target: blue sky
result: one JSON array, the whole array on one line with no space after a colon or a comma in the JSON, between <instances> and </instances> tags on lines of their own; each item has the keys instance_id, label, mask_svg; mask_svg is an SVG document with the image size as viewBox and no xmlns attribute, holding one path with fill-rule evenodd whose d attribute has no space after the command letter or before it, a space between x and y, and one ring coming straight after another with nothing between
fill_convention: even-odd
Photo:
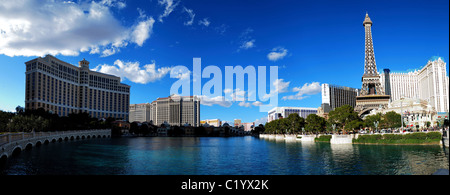
<instances>
[{"instance_id":1,"label":"blue sky","mask_svg":"<svg viewBox=\"0 0 450 195\"><path fill-rule=\"evenodd\" d=\"M201 57L203 67L214 65L220 67L224 73L224 66L278 66L279 87L278 106L319 107L321 103L320 84L327 83L357 88L361 88L361 77L364 70L364 29L362 23L367 11L373 22L372 29L376 61L378 69L388 68L392 71L404 71L425 65L430 57L440 55L448 63L449 55L449 4L448 0L417 1L407 0L355 1L245 0L138 0L56 1L12 1L0 0L0 110L12 111L18 105L24 106L25 92L25 67L24 62L46 54L51 54L62 60L75 65L84 58L90 62L90 68L122 77L124 83L131 86L131 104L150 102L159 97L167 97L171 86L177 79L171 78L168 72L173 66L182 65L192 71L193 57ZM259 121L268 115L264 112L260 112L256 102L241 102L237 101L226 104L201 105L201 119L218 118L226 122L238 118L245 122ZM276 52L275 58L268 58L270 52ZM203 84L210 79L202 79Z\"/></svg>"}]
</instances>

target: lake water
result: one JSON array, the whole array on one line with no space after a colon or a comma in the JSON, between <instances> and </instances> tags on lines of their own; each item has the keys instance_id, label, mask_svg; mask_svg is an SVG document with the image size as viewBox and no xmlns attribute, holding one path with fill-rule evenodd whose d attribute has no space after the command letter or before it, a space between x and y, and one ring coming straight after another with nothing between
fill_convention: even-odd
<instances>
[{"instance_id":1,"label":"lake water","mask_svg":"<svg viewBox=\"0 0 450 195\"><path fill-rule=\"evenodd\" d=\"M332 145L328 143L303 143L299 141L268 140L247 136L245 137L153 137L119 138L110 138L90 139L50 143L22 151L19 155L10 157L0 173L4 175L102 175L429 175L442 168L449 169L449 157L448 148L436 145L431 146L379 145Z\"/></svg>"}]
</instances>

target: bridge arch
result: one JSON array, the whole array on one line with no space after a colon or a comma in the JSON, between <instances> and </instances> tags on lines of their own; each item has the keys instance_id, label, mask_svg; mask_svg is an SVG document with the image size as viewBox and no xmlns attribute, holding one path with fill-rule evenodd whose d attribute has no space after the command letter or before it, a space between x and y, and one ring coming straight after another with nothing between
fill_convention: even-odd
<instances>
[{"instance_id":1,"label":"bridge arch","mask_svg":"<svg viewBox=\"0 0 450 195\"><path fill-rule=\"evenodd\" d=\"M25 146L25 150L31 150L33 146L34 145L30 142L28 142Z\"/></svg>"},{"instance_id":2,"label":"bridge arch","mask_svg":"<svg viewBox=\"0 0 450 195\"><path fill-rule=\"evenodd\" d=\"M5 165L6 165L7 160L8 156L6 153L2 153L4 154L1 154L0 159L0 168L1 168Z\"/></svg>"},{"instance_id":3,"label":"bridge arch","mask_svg":"<svg viewBox=\"0 0 450 195\"><path fill-rule=\"evenodd\" d=\"M10 156L14 156L20 154L22 150L22 147L19 145L15 147L14 148L12 151L12 155Z\"/></svg>"},{"instance_id":4,"label":"bridge arch","mask_svg":"<svg viewBox=\"0 0 450 195\"><path fill-rule=\"evenodd\" d=\"M37 147L42 145L42 143L39 139L37 142L36 140L35 146Z\"/></svg>"}]
</instances>

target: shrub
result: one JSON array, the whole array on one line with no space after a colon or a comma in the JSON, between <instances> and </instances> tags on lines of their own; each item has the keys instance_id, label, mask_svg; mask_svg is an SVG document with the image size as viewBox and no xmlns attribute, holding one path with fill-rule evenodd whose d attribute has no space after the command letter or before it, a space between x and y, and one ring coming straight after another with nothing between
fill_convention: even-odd
<instances>
[{"instance_id":1,"label":"shrub","mask_svg":"<svg viewBox=\"0 0 450 195\"><path fill-rule=\"evenodd\" d=\"M384 134L383 137L384 139L391 140L399 140L403 139L403 136L398 134Z\"/></svg>"},{"instance_id":2,"label":"shrub","mask_svg":"<svg viewBox=\"0 0 450 195\"><path fill-rule=\"evenodd\" d=\"M430 132L426 134L426 138L432 140L441 140L442 138L442 136L440 132Z\"/></svg>"},{"instance_id":3,"label":"shrub","mask_svg":"<svg viewBox=\"0 0 450 195\"><path fill-rule=\"evenodd\" d=\"M367 143L390 144L410 144L439 143L439 142L441 138L442 137L440 132L432 132L428 133L418 132L417 133L405 134L404 135L398 134L387 134L381 135L377 134L373 135L361 135L356 139L353 140L354 143Z\"/></svg>"},{"instance_id":4,"label":"shrub","mask_svg":"<svg viewBox=\"0 0 450 195\"><path fill-rule=\"evenodd\" d=\"M359 143L375 143L379 142L376 140L380 140L382 139L382 135L377 134L375 135L361 135L357 138L359 139L355 139L354 142Z\"/></svg>"},{"instance_id":5,"label":"shrub","mask_svg":"<svg viewBox=\"0 0 450 195\"><path fill-rule=\"evenodd\" d=\"M420 132L416 132L418 133L413 133L404 135L404 139L414 139L421 140L425 140L427 136L426 137L426 133Z\"/></svg>"},{"instance_id":6,"label":"shrub","mask_svg":"<svg viewBox=\"0 0 450 195\"><path fill-rule=\"evenodd\" d=\"M331 142L330 141L332 137L331 135L322 135L317 138L315 138L315 141L327 142Z\"/></svg>"}]
</instances>

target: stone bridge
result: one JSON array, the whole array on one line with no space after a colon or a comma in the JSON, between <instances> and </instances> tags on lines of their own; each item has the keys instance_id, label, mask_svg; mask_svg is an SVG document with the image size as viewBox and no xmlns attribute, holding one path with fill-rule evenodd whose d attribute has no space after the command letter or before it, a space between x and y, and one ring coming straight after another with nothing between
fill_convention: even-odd
<instances>
[{"instance_id":1,"label":"stone bridge","mask_svg":"<svg viewBox=\"0 0 450 195\"><path fill-rule=\"evenodd\" d=\"M78 139L99 138L104 138L111 137L111 132L110 128L105 130L85 130L71 131L49 132L13 133L6 134L0 135L0 161L3 161L15 153L18 153L25 149L28 149L34 146L37 146L51 142L61 141L65 141Z\"/></svg>"}]
</instances>

